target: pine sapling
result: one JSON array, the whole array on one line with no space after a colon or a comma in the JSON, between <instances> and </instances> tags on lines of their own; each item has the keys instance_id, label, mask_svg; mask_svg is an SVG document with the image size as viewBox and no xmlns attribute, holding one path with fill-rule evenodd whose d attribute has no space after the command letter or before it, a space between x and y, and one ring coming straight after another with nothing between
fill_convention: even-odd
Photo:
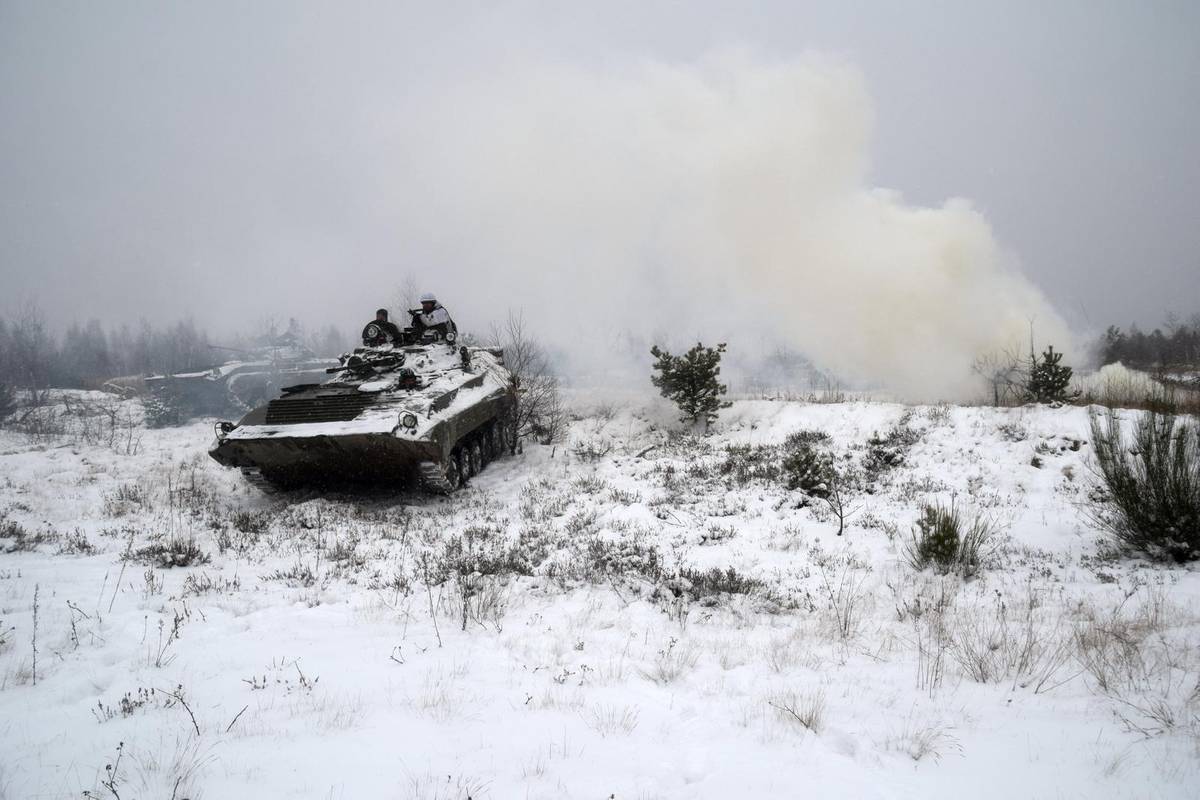
<instances>
[{"instance_id":1,"label":"pine sapling","mask_svg":"<svg viewBox=\"0 0 1200 800\"><path fill-rule=\"evenodd\" d=\"M1027 394L1031 400L1041 403L1065 403L1078 396L1078 392L1072 393L1069 388L1073 372L1071 367L1061 364L1062 353L1056 353L1051 345L1042 355L1040 360L1031 353L1031 365L1027 389Z\"/></svg>"},{"instance_id":2,"label":"pine sapling","mask_svg":"<svg viewBox=\"0 0 1200 800\"><path fill-rule=\"evenodd\" d=\"M726 344L721 342L715 349L699 343L682 356L675 356L655 345L650 351L656 360L652 367L656 374L651 377L653 385L660 389L662 396L674 402L681 412L681 421L690 422L696 431L706 433L710 424L716 420L720 409L729 407L731 403L722 401L719 397L727 393L727 386L719 382L721 356L725 352Z\"/></svg>"}]
</instances>

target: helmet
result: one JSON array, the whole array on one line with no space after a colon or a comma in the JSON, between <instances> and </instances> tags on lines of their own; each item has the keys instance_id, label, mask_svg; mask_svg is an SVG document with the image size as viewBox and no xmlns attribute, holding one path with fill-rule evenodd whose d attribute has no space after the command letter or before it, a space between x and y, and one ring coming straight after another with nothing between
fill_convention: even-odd
<instances>
[{"instance_id":1,"label":"helmet","mask_svg":"<svg viewBox=\"0 0 1200 800\"><path fill-rule=\"evenodd\" d=\"M420 303L430 302L435 303L437 302L436 297L433 293L429 292L420 295Z\"/></svg>"}]
</instances>

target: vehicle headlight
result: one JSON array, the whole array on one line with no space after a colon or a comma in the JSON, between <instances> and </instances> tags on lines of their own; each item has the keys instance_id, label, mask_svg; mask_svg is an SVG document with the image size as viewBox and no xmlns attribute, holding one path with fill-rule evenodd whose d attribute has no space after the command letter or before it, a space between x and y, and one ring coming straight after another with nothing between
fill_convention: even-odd
<instances>
[{"instance_id":1,"label":"vehicle headlight","mask_svg":"<svg viewBox=\"0 0 1200 800\"><path fill-rule=\"evenodd\" d=\"M406 428L411 429L415 429L418 424L418 419L416 415L410 412L408 412L401 415L400 420L401 424Z\"/></svg>"}]
</instances>

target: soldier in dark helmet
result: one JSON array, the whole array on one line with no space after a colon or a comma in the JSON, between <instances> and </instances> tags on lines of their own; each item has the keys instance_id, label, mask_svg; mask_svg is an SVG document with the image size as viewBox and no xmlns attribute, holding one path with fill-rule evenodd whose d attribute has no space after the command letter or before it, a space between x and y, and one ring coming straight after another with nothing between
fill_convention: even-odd
<instances>
[{"instance_id":1,"label":"soldier in dark helmet","mask_svg":"<svg viewBox=\"0 0 1200 800\"><path fill-rule=\"evenodd\" d=\"M389 315L387 309L381 308L376 311L376 319L365 326L362 333L362 338L364 346L379 346L391 343L400 344L402 335L398 327L388 319Z\"/></svg>"}]
</instances>

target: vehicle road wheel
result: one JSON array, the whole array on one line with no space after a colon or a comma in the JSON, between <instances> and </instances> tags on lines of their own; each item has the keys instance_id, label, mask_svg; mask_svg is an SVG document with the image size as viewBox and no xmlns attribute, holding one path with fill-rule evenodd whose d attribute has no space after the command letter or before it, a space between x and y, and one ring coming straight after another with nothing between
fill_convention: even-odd
<instances>
[{"instance_id":1,"label":"vehicle road wheel","mask_svg":"<svg viewBox=\"0 0 1200 800\"><path fill-rule=\"evenodd\" d=\"M490 426L487 436L491 453L490 459L494 460L502 458L504 454L500 425L498 423Z\"/></svg>"},{"instance_id":2,"label":"vehicle road wheel","mask_svg":"<svg viewBox=\"0 0 1200 800\"><path fill-rule=\"evenodd\" d=\"M514 454L516 451L516 427L515 420L507 419L503 419L499 424L501 451L503 453Z\"/></svg>"},{"instance_id":3,"label":"vehicle road wheel","mask_svg":"<svg viewBox=\"0 0 1200 800\"><path fill-rule=\"evenodd\" d=\"M462 454L460 448L455 448L451 453L445 465L445 475L446 483L450 492L458 490L463 484L464 479Z\"/></svg>"},{"instance_id":4,"label":"vehicle road wheel","mask_svg":"<svg viewBox=\"0 0 1200 800\"><path fill-rule=\"evenodd\" d=\"M493 427L488 425L480 434L479 443L481 455L481 468L485 467L496 458L496 450L493 437Z\"/></svg>"},{"instance_id":5,"label":"vehicle road wheel","mask_svg":"<svg viewBox=\"0 0 1200 800\"><path fill-rule=\"evenodd\" d=\"M483 467L483 463L482 448L478 440L476 440L465 446L465 453L467 464L467 471L469 476L473 477L479 473Z\"/></svg>"}]
</instances>

